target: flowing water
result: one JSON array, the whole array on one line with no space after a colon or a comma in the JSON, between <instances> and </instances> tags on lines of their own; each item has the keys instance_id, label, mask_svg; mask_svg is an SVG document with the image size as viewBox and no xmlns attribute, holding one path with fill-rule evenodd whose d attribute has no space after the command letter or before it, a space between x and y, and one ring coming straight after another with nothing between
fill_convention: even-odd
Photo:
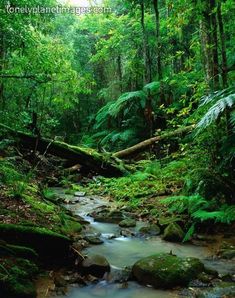
<instances>
[{"instance_id":1,"label":"flowing water","mask_svg":"<svg viewBox=\"0 0 235 298\"><path fill-rule=\"evenodd\" d=\"M206 266L215 269L222 274L231 273L235 273L234 263L210 259L210 253L207 247L191 245L192 244L181 244L163 241L159 236L149 238L131 237L126 237L120 236L111 240L109 235L120 235L120 229L118 225L114 224L95 222L92 217L87 216L89 213L97 208L111 203L99 197L91 196L93 197L81 197L78 203L65 205L66 207L85 219L90 222L89 230L100 234L104 243L100 245L94 245L84 250L84 254L99 254L105 256L113 269L110 271L120 268L133 265L139 259L155 253L164 252L168 253L171 251L178 256L183 257L196 257L202 260ZM180 297L176 291L165 290L164 291L142 286L134 282L129 282L125 285L103 280L96 284L83 287L75 286L71 286L66 296L62 297L75 298L93 298L97 297L114 298L167 298ZM72 196L64 194L62 189L55 189L58 195L71 199ZM133 230L137 231L139 227L146 224L139 222ZM58 298L63 296L57 296Z\"/></svg>"}]
</instances>

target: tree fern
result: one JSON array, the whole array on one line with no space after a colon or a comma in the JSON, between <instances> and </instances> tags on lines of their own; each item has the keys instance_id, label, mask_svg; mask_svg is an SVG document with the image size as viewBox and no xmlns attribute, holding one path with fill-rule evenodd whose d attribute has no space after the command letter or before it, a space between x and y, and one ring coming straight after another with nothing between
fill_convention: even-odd
<instances>
[{"instance_id":1,"label":"tree fern","mask_svg":"<svg viewBox=\"0 0 235 298\"><path fill-rule=\"evenodd\" d=\"M147 94L154 95L158 94L160 91L161 83L157 81L156 81L149 83L145 85L143 89Z\"/></svg>"},{"instance_id":2,"label":"tree fern","mask_svg":"<svg viewBox=\"0 0 235 298\"><path fill-rule=\"evenodd\" d=\"M200 106L203 106L208 104L212 102L214 102L222 98L224 98L230 95L235 93L235 85L234 85L230 87L219 91L216 91L208 95L202 97L201 100Z\"/></svg>"},{"instance_id":3,"label":"tree fern","mask_svg":"<svg viewBox=\"0 0 235 298\"><path fill-rule=\"evenodd\" d=\"M235 104L235 86L228 88L221 91L216 92L206 97L202 98L201 106L208 104L212 102L213 102L213 104L202 118L197 125L197 127L200 131L208 126L217 119L220 117L223 112L227 109L231 109ZM234 123L234 116L233 118L229 120L233 122L231 123Z\"/></svg>"},{"instance_id":4,"label":"tree fern","mask_svg":"<svg viewBox=\"0 0 235 298\"><path fill-rule=\"evenodd\" d=\"M97 112L95 119L95 123L94 127L95 129L99 129L101 127L106 123L109 116L109 110L110 106L114 103L112 102L110 102L108 103Z\"/></svg>"},{"instance_id":5,"label":"tree fern","mask_svg":"<svg viewBox=\"0 0 235 298\"><path fill-rule=\"evenodd\" d=\"M143 105L141 103L145 102L147 97L146 98L146 94L142 91L134 91L132 92L128 92L121 95L116 102L113 102L113 104L109 106L109 115L116 118L119 114L120 112L125 110L131 103L134 103L138 105Z\"/></svg>"},{"instance_id":6,"label":"tree fern","mask_svg":"<svg viewBox=\"0 0 235 298\"><path fill-rule=\"evenodd\" d=\"M235 127L235 111L232 111L230 115L230 120L229 118L230 123L234 129Z\"/></svg>"},{"instance_id":7,"label":"tree fern","mask_svg":"<svg viewBox=\"0 0 235 298\"><path fill-rule=\"evenodd\" d=\"M138 142L143 138L144 134L143 132L146 125L146 116L144 112L149 96L152 96L158 94L160 90L160 82L154 81L144 86L142 90L127 92L123 94L115 101L109 102L97 112L95 119L95 123L93 127L94 131L98 130L103 129L107 132L100 137L99 141L102 146L109 145L115 145L116 149L128 146ZM97 133L95 133L95 137L97 137ZM131 142L129 141L131 138Z\"/></svg>"}]
</instances>

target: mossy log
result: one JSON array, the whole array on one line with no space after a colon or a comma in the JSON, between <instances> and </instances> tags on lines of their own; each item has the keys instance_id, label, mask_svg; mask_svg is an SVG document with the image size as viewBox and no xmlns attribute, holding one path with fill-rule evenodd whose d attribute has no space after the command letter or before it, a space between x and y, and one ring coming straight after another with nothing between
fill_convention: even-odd
<instances>
[{"instance_id":1,"label":"mossy log","mask_svg":"<svg viewBox=\"0 0 235 298\"><path fill-rule=\"evenodd\" d=\"M195 126L196 125L192 125L186 127L180 128L174 131L168 132L161 135L156 136L143 141L126 149L116 152L113 156L117 158L126 158L133 155L143 151L150 147L152 145L160 141L174 137L182 135L184 135L192 130Z\"/></svg>"},{"instance_id":2,"label":"mossy log","mask_svg":"<svg viewBox=\"0 0 235 298\"><path fill-rule=\"evenodd\" d=\"M23 147L29 149L36 150L44 154L45 152L62 158L67 160L67 166L72 166L78 164L80 164L84 170L90 171L96 173L109 177L115 176L119 176L123 175L126 170L125 169L122 161L118 160L118 158L114 157L110 154L101 154L93 149L70 145L66 143L34 136L20 131L15 130L5 125L0 123L0 129L6 132L6 134L10 134L16 136Z\"/></svg>"}]
</instances>

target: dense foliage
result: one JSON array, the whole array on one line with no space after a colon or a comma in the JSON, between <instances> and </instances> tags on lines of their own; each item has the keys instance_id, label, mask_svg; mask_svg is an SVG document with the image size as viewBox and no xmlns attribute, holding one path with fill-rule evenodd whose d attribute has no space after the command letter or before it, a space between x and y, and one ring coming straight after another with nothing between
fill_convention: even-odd
<instances>
[{"instance_id":1,"label":"dense foliage","mask_svg":"<svg viewBox=\"0 0 235 298\"><path fill-rule=\"evenodd\" d=\"M168 142L153 147L144 155L145 163L135 165L136 172L126 177L105 181L106 192L120 199L129 199L132 204L136 205L147 196L158 192L173 195L164 202L169 205L172 212L188 213L193 224L199 220L214 219L223 223L230 223L234 218L234 208L230 206L234 203L235 123L235 91L234 80L235 76L234 5L233 0L165 0L101 1L104 8L103 13L74 15L70 13L56 14L43 14L9 13L8 8L28 6L32 8L38 6L52 7L57 4L56 0L2 0L0 6L0 112L1 122L13 128L44 137L62 139L67 142L94 148L102 152L109 151L114 152L128 147L148 138L160 134L162 130L171 131L177 128L195 124L195 130L186 138L178 137ZM23 193L27 188L25 180L10 164L3 162L0 169L1 181L10 185L10 192L15 195ZM0 150L7 147L11 141L2 137L0 144ZM6 166L9 170L8 174L4 171Z\"/></svg>"}]
</instances>

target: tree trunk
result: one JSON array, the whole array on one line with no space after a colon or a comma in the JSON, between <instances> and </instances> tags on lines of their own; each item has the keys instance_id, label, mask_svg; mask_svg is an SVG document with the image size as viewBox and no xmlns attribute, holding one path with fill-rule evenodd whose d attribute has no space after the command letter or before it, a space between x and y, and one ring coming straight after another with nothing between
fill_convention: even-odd
<instances>
[{"instance_id":1,"label":"tree trunk","mask_svg":"<svg viewBox=\"0 0 235 298\"><path fill-rule=\"evenodd\" d=\"M207 1L203 1L202 18L200 22L200 26L202 54L203 57L202 62L204 66L206 80L209 87L212 92L213 89L213 64L211 44L212 43L211 38L211 28L210 17L209 6Z\"/></svg>"},{"instance_id":2,"label":"tree trunk","mask_svg":"<svg viewBox=\"0 0 235 298\"><path fill-rule=\"evenodd\" d=\"M4 69L5 50L4 43L4 39L3 32L0 31L0 73L2 73ZM0 102L3 110L5 107L4 90L4 86L3 81L4 80L0 79Z\"/></svg>"},{"instance_id":3,"label":"tree trunk","mask_svg":"<svg viewBox=\"0 0 235 298\"><path fill-rule=\"evenodd\" d=\"M144 0L142 0L140 5L141 9L141 23L143 38L143 55L144 65L143 80L143 84L149 83L151 80L151 64L150 53L148 45L148 39L146 34L145 23L144 10L145 12L144 4Z\"/></svg>"},{"instance_id":4,"label":"tree trunk","mask_svg":"<svg viewBox=\"0 0 235 298\"><path fill-rule=\"evenodd\" d=\"M121 55L118 55L117 59L118 73L119 80L120 92L121 93L123 92L122 79L122 66L121 59Z\"/></svg>"},{"instance_id":5,"label":"tree trunk","mask_svg":"<svg viewBox=\"0 0 235 298\"><path fill-rule=\"evenodd\" d=\"M23 148L35 150L43 154L48 153L59 157L63 159L67 160L67 166L79 164L87 171L100 174L109 177L116 176L120 176L124 174L125 170L124 165L115 157L101 154L94 150L89 148L82 148L77 146L73 146L66 143L37 137L20 131L16 131L5 125L0 123L0 127L3 132L4 130L4 135L8 134L13 135L18 138L20 144Z\"/></svg>"},{"instance_id":6,"label":"tree trunk","mask_svg":"<svg viewBox=\"0 0 235 298\"><path fill-rule=\"evenodd\" d=\"M123 150L114 153L114 156L118 158L124 158L132 155L145 150L155 143L162 140L177 136L185 134L191 131L195 126L196 125L191 125L191 126L180 128L172 132L165 133L161 135L154 137L151 138L141 142L133 146Z\"/></svg>"},{"instance_id":7,"label":"tree trunk","mask_svg":"<svg viewBox=\"0 0 235 298\"><path fill-rule=\"evenodd\" d=\"M162 78L162 74L161 57L161 53L160 55L161 49L160 32L160 22L159 13L158 4L158 0L153 0L153 4L155 13L156 23L156 40L157 58L157 65L158 79L161 80Z\"/></svg>"},{"instance_id":8,"label":"tree trunk","mask_svg":"<svg viewBox=\"0 0 235 298\"><path fill-rule=\"evenodd\" d=\"M216 10L216 5L215 0L210 0L210 8L211 26L212 44L213 65L213 86L214 90L220 89L219 88L219 69L218 50L218 44L217 29Z\"/></svg>"},{"instance_id":9,"label":"tree trunk","mask_svg":"<svg viewBox=\"0 0 235 298\"><path fill-rule=\"evenodd\" d=\"M221 10L221 2L220 0L218 1L217 12L218 24L219 28L219 32L221 48L222 65L221 70L222 74L222 78L223 88L225 88L228 86L227 77L227 58L226 53L225 36L223 22Z\"/></svg>"},{"instance_id":10,"label":"tree trunk","mask_svg":"<svg viewBox=\"0 0 235 298\"><path fill-rule=\"evenodd\" d=\"M202 65L204 69L205 76L205 80L206 80L208 86L212 85L210 81L212 77L212 72L210 66L211 64L209 60L209 51L208 44L209 46L208 34L206 33L206 29L205 22L201 20L200 23L200 30L201 48L201 53Z\"/></svg>"}]
</instances>

